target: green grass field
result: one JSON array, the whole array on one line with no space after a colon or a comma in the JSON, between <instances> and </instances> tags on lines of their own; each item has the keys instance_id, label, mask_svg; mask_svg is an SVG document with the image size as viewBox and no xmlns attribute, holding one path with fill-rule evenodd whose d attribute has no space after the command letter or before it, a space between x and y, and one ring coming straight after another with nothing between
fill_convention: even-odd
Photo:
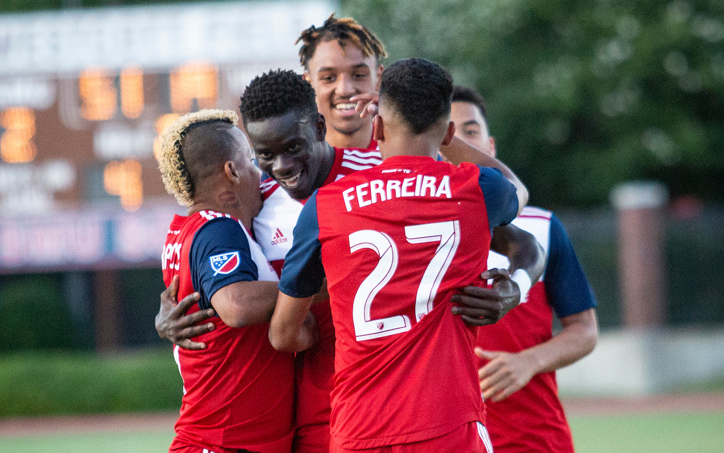
<instances>
[{"instance_id":1,"label":"green grass field","mask_svg":"<svg viewBox=\"0 0 724 453\"><path fill-rule=\"evenodd\" d=\"M577 453L645 453L649 452L664 453L721 453L724 449L724 412L710 413L618 415L614 416L588 416L570 417ZM166 451L173 435L172 426L166 430L155 432L141 431L121 433L67 434L42 435L30 437L0 438L0 451L18 453L92 453L101 452L156 453Z\"/></svg>"},{"instance_id":2,"label":"green grass field","mask_svg":"<svg viewBox=\"0 0 724 453\"><path fill-rule=\"evenodd\" d=\"M645 414L605 416L588 416L570 417L570 421L577 453L646 453L650 452L663 453L721 453L724 449L724 411L715 413L663 414Z\"/></svg>"}]
</instances>

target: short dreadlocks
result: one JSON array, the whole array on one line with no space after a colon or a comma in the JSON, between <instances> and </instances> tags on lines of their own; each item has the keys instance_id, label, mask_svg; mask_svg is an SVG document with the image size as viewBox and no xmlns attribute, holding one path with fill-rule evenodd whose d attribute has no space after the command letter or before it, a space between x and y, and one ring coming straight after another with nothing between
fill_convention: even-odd
<instances>
[{"instance_id":1,"label":"short dreadlocks","mask_svg":"<svg viewBox=\"0 0 724 453\"><path fill-rule=\"evenodd\" d=\"M315 92L310 83L303 79L301 75L289 70L275 70L254 78L246 88L241 98L240 110L245 124L283 115L290 111L296 111L303 115L314 115L318 113L315 97Z\"/></svg>"},{"instance_id":2,"label":"short dreadlocks","mask_svg":"<svg viewBox=\"0 0 724 453\"><path fill-rule=\"evenodd\" d=\"M303 31L301 35L294 44L302 41L302 45L299 51L300 61L301 65L307 70L309 61L313 56L319 43L336 40L343 50L348 41L358 47L366 58L374 54L378 63L383 58L387 56L384 46L380 40L371 32L352 18L336 18L333 13L324 23L322 27L318 28L313 26Z\"/></svg>"},{"instance_id":3,"label":"short dreadlocks","mask_svg":"<svg viewBox=\"0 0 724 453\"><path fill-rule=\"evenodd\" d=\"M181 117L166 128L161 135L161 147L158 160L163 182L168 193L175 196L180 205L188 206L192 205L195 194L195 182L207 176L217 168L217 164L230 160L238 145L231 134L218 134L219 129L229 129L237 125L238 115L232 110L201 110Z\"/></svg>"}]
</instances>

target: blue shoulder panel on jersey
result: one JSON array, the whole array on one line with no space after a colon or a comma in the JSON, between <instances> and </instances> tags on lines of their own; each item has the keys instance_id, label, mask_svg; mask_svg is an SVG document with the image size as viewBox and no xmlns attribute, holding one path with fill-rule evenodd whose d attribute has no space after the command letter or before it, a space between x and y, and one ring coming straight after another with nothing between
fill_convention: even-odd
<instances>
[{"instance_id":1,"label":"blue shoulder panel on jersey","mask_svg":"<svg viewBox=\"0 0 724 453\"><path fill-rule=\"evenodd\" d=\"M256 281L258 277L258 269L251 255L249 243L243 228L237 220L223 217L206 222L195 234L190 251L189 257L193 286L202 295L198 305L202 309L211 308L211 299L215 292L228 285L240 281Z\"/></svg>"},{"instance_id":2,"label":"blue shoulder panel on jersey","mask_svg":"<svg viewBox=\"0 0 724 453\"><path fill-rule=\"evenodd\" d=\"M480 188L483 192L485 201L489 224L491 230L497 226L509 224L516 217L518 210L518 203L517 192L515 186L503 176L499 169L478 166L480 170L479 181Z\"/></svg>"},{"instance_id":3,"label":"blue shoulder panel on jersey","mask_svg":"<svg viewBox=\"0 0 724 453\"><path fill-rule=\"evenodd\" d=\"M280 291L289 296L297 298L304 298L316 294L321 288L325 274L321 260L321 243L319 239L319 229L316 198L317 192L316 190L305 204L300 214L293 232L293 244L286 256L279 284Z\"/></svg>"},{"instance_id":4,"label":"blue shoulder panel on jersey","mask_svg":"<svg viewBox=\"0 0 724 453\"><path fill-rule=\"evenodd\" d=\"M552 215L549 237L549 255L544 278L544 284L549 302L559 318L565 317L582 312L588 309L596 307L596 301L592 290L587 280L563 225L556 217Z\"/></svg>"}]
</instances>

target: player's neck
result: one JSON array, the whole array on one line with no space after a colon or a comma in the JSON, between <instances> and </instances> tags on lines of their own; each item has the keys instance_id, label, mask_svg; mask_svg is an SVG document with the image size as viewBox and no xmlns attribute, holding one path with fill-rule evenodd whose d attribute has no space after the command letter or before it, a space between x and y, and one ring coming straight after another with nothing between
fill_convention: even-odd
<instances>
[{"instance_id":1,"label":"player's neck","mask_svg":"<svg viewBox=\"0 0 724 453\"><path fill-rule=\"evenodd\" d=\"M318 189L323 186L325 182L328 178L334 165L336 154L334 149L326 140L323 144L325 148L324 149L324 157L321 163L321 167L318 173L317 179L314 185L314 190ZM306 198L312 194L310 193Z\"/></svg>"},{"instance_id":2,"label":"player's neck","mask_svg":"<svg viewBox=\"0 0 724 453\"><path fill-rule=\"evenodd\" d=\"M245 209L242 203L238 200L229 200L225 199L222 201L202 197L198 197L188 209L187 215L191 216L196 213L202 211L212 211L219 212L223 214L227 214L239 220L248 231L251 231L254 214Z\"/></svg>"},{"instance_id":3,"label":"player's neck","mask_svg":"<svg viewBox=\"0 0 724 453\"><path fill-rule=\"evenodd\" d=\"M326 140L330 145L336 148L356 148L365 149L370 145L373 129L373 125L371 121L367 121L364 126L357 131L351 134L344 134L329 127L327 128Z\"/></svg>"},{"instance_id":4,"label":"player's neck","mask_svg":"<svg viewBox=\"0 0 724 453\"><path fill-rule=\"evenodd\" d=\"M419 156L436 158L441 144L438 139L427 134L419 134L415 135L409 134L401 134L394 137L386 137L384 141L379 141L380 152L382 156L383 160L397 156Z\"/></svg>"}]
</instances>

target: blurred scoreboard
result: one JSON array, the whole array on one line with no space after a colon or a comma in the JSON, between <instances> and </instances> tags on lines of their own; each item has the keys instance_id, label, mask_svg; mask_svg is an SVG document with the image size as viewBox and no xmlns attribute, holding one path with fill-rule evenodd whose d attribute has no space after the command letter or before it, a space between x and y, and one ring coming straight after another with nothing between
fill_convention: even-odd
<instances>
[{"instance_id":1,"label":"blurred scoreboard","mask_svg":"<svg viewBox=\"0 0 724 453\"><path fill-rule=\"evenodd\" d=\"M320 25L337 7L334 1L256 1L66 10L47 12L0 15L0 216L47 213L70 208L119 204L129 212L157 199L172 203L172 198L165 193L154 156L159 132L178 116L203 108L238 109L239 97L249 80L267 70L281 68L299 70L296 40L302 30L313 24Z\"/></svg>"}]
</instances>

